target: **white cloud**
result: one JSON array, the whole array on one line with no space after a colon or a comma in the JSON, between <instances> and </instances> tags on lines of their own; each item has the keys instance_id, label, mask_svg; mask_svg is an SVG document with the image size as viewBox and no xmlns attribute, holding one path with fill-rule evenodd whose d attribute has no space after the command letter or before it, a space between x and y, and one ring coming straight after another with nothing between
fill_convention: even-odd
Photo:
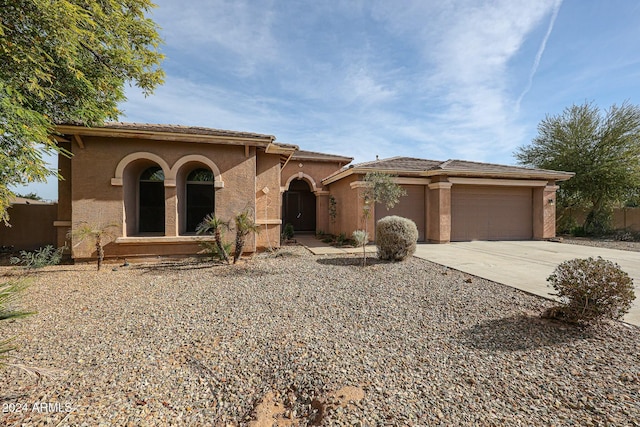
<instances>
[{"instance_id":1,"label":"white cloud","mask_svg":"<svg viewBox=\"0 0 640 427\"><path fill-rule=\"evenodd\" d=\"M532 67L530 72L528 81L526 86L518 98L516 102L516 111L519 111L521 102L524 97L530 90L533 84L533 79L538 68L543 54L552 31L559 11L563 0L557 0L554 7L546 33L542 41L538 50Z\"/></svg>"},{"instance_id":2,"label":"white cloud","mask_svg":"<svg viewBox=\"0 0 640 427\"><path fill-rule=\"evenodd\" d=\"M436 117L430 116L426 128L432 130L441 140L451 143L455 153L478 159L486 158L488 149L508 152L521 143L522 130L518 125L509 83L509 70L510 62L518 52L526 38L556 6L555 0L533 2L526 0L520 1L502 0L493 2L462 1L436 3L416 2L401 10L394 9L386 2L379 5L377 16L393 33L409 38L412 44L420 47L421 59L425 72L420 88L435 101L427 106L439 111Z\"/></svg>"},{"instance_id":3,"label":"white cloud","mask_svg":"<svg viewBox=\"0 0 640 427\"><path fill-rule=\"evenodd\" d=\"M278 60L278 44L273 32L273 13L268 2L259 7L251 0L191 0L187 3L172 1L162 2L162 6L155 10L154 17L163 22L163 34L169 45L178 50L187 51L200 61L212 63L226 63L243 76L257 72L260 64Z\"/></svg>"}]
</instances>

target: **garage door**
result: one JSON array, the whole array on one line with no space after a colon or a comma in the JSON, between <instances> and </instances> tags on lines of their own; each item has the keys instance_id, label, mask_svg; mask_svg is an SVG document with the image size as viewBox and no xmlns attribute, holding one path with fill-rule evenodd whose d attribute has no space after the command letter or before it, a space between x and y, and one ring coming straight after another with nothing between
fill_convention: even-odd
<instances>
[{"instance_id":1,"label":"garage door","mask_svg":"<svg viewBox=\"0 0 640 427\"><path fill-rule=\"evenodd\" d=\"M426 220L425 211L425 186L421 185L402 185L408 195L400 198L400 202L391 209L387 210L383 204L377 204L375 208L375 218L376 222L380 219L387 216L395 215L411 219L416 223L419 234L418 241L425 241L425 224Z\"/></svg>"},{"instance_id":2,"label":"garage door","mask_svg":"<svg viewBox=\"0 0 640 427\"><path fill-rule=\"evenodd\" d=\"M532 188L522 187L494 187L467 185L453 185L451 196L451 241L490 240L523 240L532 239L533 233Z\"/></svg>"}]
</instances>

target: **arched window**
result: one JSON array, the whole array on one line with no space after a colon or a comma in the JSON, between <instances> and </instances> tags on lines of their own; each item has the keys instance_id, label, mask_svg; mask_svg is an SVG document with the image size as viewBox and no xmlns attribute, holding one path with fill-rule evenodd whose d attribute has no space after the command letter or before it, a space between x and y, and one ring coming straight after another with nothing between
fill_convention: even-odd
<instances>
[{"instance_id":1,"label":"arched window","mask_svg":"<svg viewBox=\"0 0 640 427\"><path fill-rule=\"evenodd\" d=\"M159 233L164 233L165 229L165 207L164 184L164 172L159 166L154 166L148 168L142 172L139 181L139 209L138 228L140 233L150 232Z\"/></svg>"},{"instance_id":2,"label":"arched window","mask_svg":"<svg viewBox=\"0 0 640 427\"><path fill-rule=\"evenodd\" d=\"M186 232L195 232L197 226L207 214L214 212L215 201L214 182L213 171L203 168L199 168L190 172L187 177L186 184Z\"/></svg>"}]
</instances>

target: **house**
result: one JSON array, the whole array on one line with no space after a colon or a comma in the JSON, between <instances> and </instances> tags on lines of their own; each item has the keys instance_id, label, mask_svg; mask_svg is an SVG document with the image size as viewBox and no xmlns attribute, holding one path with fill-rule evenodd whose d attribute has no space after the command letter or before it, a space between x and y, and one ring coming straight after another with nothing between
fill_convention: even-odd
<instances>
[{"instance_id":1,"label":"house","mask_svg":"<svg viewBox=\"0 0 640 427\"><path fill-rule=\"evenodd\" d=\"M420 241L443 243L451 241L482 239L547 239L555 236L555 195L557 182L571 178L571 173L456 160L438 161L415 158L397 157L352 165L350 157L300 150L298 146L275 142L275 136L198 127L125 123L107 123L102 127L91 128L73 125L59 125L54 136L62 147L73 153L72 159L60 156L59 169L65 180L60 182L56 221L58 247L65 243L69 230L86 223L94 227L110 226L113 237L104 249L107 257L133 257L196 254L200 249L200 241L212 239L195 233L197 225L209 212L226 221L245 209L252 213L261 231L247 242L246 251L279 246L282 225L290 222L298 233L321 231L350 235L354 230L364 228L362 191L366 172L375 170L391 173L408 194L389 212L382 206L373 206L367 227L373 235L376 220L390 214L405 216L417 222ZM70 244L75 260L93 257L91 243L74 241Z\"/></svg>"}]
</instances>

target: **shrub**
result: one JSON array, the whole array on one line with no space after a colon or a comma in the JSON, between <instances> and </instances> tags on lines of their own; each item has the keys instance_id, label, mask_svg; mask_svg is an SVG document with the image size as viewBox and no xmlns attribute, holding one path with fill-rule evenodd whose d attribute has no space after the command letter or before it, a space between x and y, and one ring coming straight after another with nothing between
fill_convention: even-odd
<instances>
[{"instance_id":1,"label":"shrub","mask_svg":"<svg viewBox=\"0 0 640 427\"><path fill-rule=\"evenodd\" d=\"M12 264L21 264L26 268L32 269L41 268L47 266L58 265L62 258L62 253L64 248L54 248L51 244L31 252L25 251L20 251L20 257L11 257L10 262Z\"/></svg>"},{"instance_id":2,"label":"shrub","mask_svg":"<svg viewBox=\"0 0 640 427\"><path fill-rule=\"evenodd\" d=\"M221 253L219 248L216 242L203 241L199 243L203 250L199 253L203 253L209 256L214 260L225 261L224 255ZM223 240L222 245L224 250L224 254L228 255L232 249L232 243L224 242Z\"/></svg>"},{"instance_id":3,"label":"shrub","mask_svg":"<svg viewBox=\"0 0 640 427\"><path fill-rule=\"evenodd\" d=\"M336 245L339 246L343 246L348 243L348 239L345 233L343 232L344 233L340 233L336 238Z\"/></svg>"},{"instance_id":4,"label":"shrub","mask_svg":"<svg viewBox=\"0 0 640 427\"><path fill-rule=\"evenodd\" d=\"M629 310L634 299L633 280L617 264L599 257L595 259L590 257L586 259L574 259L561 263L547 280L551 286L558 292L554 294L560 298L563 306L552 308L545 314L549 317L562 318L570 322L583 323L597 322L605 318L618 320Z\"/></svg>"},{"instance_id":5,"label":"shrub","mask_svg":"<svg viewBox=\"0 0 640 427\"><path fill-rule=\"evenodd\" d=\"M378 256L381 260L401 261L409 257L415 253L418 236L417 226L412 220L397 216L387 216L378 221L376 227L376 241Z\"/></svg>"},{"instance_id":6,"label":"shrub","mask_svg":"<svg viewBox=\"0 0 640 427\"><path fill-rule=\"evenodd\" d=\"M294 228L292 224L291 223L287 223L284 227L282 234L284 240L289 240L293 238L294 236Z\"/></svg>"}]
</instances>

